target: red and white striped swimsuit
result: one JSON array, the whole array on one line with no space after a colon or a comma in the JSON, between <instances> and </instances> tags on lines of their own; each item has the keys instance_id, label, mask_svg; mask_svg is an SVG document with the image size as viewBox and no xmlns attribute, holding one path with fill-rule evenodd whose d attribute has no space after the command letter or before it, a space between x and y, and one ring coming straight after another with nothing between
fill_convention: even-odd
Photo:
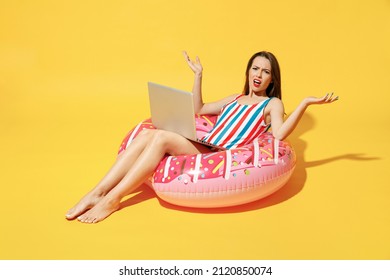
<instances>
[{"instance_id":1,"label":"red and white striped swimsuit","mask_svg":"<svg viewBox=\"0 0 390 280\"><path fill-rule=\"evenodd\" d=\"M252 141L268 130L270 126L265 123L264 116L264 110L271 99L271 97L259 103L250 105L243 105L238 103L238 99L243 96L243 94L238 96L233 100L225 105L222 109L218 117L217 121L212 130L205 135L202 139L210 143L229 149L244 145Z\"/></svg>"}]
</instances>

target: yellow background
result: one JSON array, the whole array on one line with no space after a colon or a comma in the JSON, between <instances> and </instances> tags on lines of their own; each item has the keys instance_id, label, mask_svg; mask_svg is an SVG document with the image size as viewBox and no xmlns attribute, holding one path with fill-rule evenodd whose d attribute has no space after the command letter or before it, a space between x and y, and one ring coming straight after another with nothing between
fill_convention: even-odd
<instances>
[{"instance_id":1,"label":"yellow background","mask_svg":"<svg viewBox=\"0 0 390 280\"><path fill-rule=\"evenodd\" d=\"M10 1L0 0L0 214L0 259L390 259L389 123L390 28L390 1L340 1L336 0L298 1L165 1ZM341 100L331 105L310 107L297 130L289 138L297 152L298 166L289 183L278 192L263 200L239 207L215 210L198 210L175 207L158 200L150 189L142 188L125 202L126 207L98 225L88 225L64 220L64 214L85 193L94 186L113 162L120 143L127 131L149 115L146 82L152 81L187 90L191 90L193 76L182 57L181 50L187 50L192 57L199 55L204 67L204 98L211 101L242 90L244 79L246 61L255 52L268 49L278 57L282 71L283 98L287 112L291 112L303 97L335 91Z\"/></svg>"}]
</instances>

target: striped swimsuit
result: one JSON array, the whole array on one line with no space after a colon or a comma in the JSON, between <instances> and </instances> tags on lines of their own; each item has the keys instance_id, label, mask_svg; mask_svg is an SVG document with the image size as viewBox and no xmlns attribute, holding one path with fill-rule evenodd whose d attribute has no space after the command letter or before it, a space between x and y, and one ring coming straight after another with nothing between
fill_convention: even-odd
<instances>
[{"instance_id":1,"label":"striped swimsuit","mask_svg":"<svg viewBox=\"0 0 390 280\"><path fill-rule=\"evenodd\" d=\"M259 103L250 105L244 105L238 104L238 99L244 95L238 95L235 99L228 103L223 107L215 125L212 130L207 133L202 139L210 143L229 149L244 145L252 141L268 130L270 126L265 123L264 116L264 110L271 99L271 97Z\"/></svg>"}]
</instances>

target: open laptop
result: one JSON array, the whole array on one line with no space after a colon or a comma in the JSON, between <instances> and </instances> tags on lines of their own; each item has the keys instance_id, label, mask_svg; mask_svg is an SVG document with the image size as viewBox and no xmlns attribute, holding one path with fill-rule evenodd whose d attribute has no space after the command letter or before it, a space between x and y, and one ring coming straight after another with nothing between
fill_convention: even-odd
<instances>
[{"instance_id":1,"label":"open laptop","mask_svg":"<svg viewBox=\"0 0 390 280\"><path fill-rule=\"evenodd\" d=\"M195 120L195 116L193 100L193 93L176 89L150 82L148 82L148 88L152 121L153 124L156 128L174 132L179 134L188 139L208 146L224 150L226 148L209 143L197 138Z\"/></svg>"}]
</instances>

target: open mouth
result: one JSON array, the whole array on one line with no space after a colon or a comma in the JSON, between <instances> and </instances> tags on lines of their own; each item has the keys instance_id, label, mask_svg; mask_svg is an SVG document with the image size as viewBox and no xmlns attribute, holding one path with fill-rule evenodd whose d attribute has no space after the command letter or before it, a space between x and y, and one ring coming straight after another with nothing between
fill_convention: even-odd
<instances>
[{"instance_id":1,"label":"open mouth","mask_svg":"<svg viewBox=\"0 0 390 280\"><path fill-rule=\"evenodd\" d=\"M253 83L255 87L259 87L261 84L261 80L255 79L253 82Z\"/></svg>"}]
</instances>

